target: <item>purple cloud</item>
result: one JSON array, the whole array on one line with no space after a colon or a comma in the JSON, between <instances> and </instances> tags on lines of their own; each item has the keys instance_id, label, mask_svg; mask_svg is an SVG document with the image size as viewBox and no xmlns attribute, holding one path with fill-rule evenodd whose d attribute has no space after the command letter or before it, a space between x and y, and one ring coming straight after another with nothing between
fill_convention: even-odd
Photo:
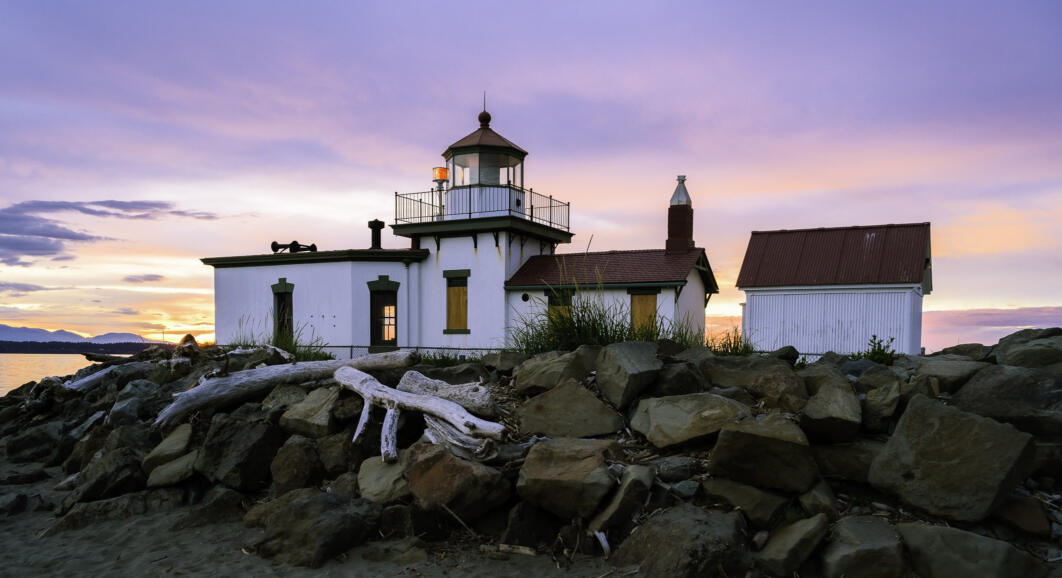
<instances>
[{"instance_id":1,"label":"purple cloud","mask_svg":"<svg viewBox=\"0 0 1062 578\"><path fill-rule=\"evenodd\" d=\"M112 313L123 315L138 315L140 311L127 307L123 307L112 311Z\"/></svg>"},{"instance_id":2,"label":"purple cloud","mask_svg":"<svg viewBox=\"0 0 1062 578\"><path fill-rule=\"evenodd\" d=\"M161 281L165 279L165 276L157 274L143 274L139 275L130 275L123 278L123 281L129 283L140 283Z\"/></svg>"}]
</instances>

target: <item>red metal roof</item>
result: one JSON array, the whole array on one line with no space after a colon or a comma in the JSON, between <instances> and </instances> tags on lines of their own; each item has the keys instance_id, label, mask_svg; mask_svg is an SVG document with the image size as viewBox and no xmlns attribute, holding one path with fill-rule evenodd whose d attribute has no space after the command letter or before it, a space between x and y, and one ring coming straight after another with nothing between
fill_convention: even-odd
<instances>
[{"instance_id":1,"label":"red metal roof","mask_svg":"<svg viewBox=\"0 0 1062 578\"><path fill-rule=\"evenodd\" d=\"M736 286L740 288L763 287L866 284L926 284L926 293L932 289L927 273L930 263L930 223L921 223L752 232Z\"/></svg>"},{"instance_id":2,"label":"red metal roof","mask_svg":"<svg viewBox=\"0 0 1062 578\"><path fill-rule=\"evenodd\" d=\"M560 287L576 285L591 287L599 285L611 285L626 286L648 283L684 283L691 270L697 269L701 275L708 293L718 293L718 287L703 248L695 248L685 253L667 254L664 249L542 255L532 257L505 283L506 287Z\"/></svg>"}]
</instances>

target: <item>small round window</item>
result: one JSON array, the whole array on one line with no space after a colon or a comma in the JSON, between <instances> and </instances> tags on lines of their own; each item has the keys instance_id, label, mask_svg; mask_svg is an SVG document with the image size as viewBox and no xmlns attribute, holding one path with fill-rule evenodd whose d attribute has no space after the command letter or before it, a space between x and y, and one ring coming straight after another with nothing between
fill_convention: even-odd
<instances>
[{"instance_id":1,"label":"small round window","mask_svg":"<svg viewBox=\"0 0 1062 578\"><path fill-rule=\"evenodd\" d=\"M526 302L530 300L530 295L527 293L523 293L521 299L523 300L522 301Z\"/></svg>"}]
</instances>

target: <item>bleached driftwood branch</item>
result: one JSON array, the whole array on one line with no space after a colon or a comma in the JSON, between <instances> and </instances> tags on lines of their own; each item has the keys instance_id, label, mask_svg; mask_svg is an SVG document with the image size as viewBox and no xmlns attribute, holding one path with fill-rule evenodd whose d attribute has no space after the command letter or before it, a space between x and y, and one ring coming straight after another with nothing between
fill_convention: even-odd
<instances>
[{"instance_id":1,"label":"bleached driftwood branch","mask_svg":"<svg viewBox=\"0 0 1062 578\"><path fill-rule=\"evenodd\" d=\"M497 456L498 451L497 444L491 439L466 435L459 431L446 421L430 415L425 415L424 419L427 426L423 435L429 442L448 446L452 452L462 458L480 461L490 460Z\"/></svg>"},{"instance_id":2,"label":"bleached driftwood branch","mask_svg":"<svg viewBox=\"0 0 1062 578\"><path fill-rule=\"evenodd\" d=\"M398 408L424 413L426 422L430 416L436 418L458 434L455 439L461 439L463 444L478 447L483 446L477 440L485 438L489 440L501 440L505 430L504 425L481 419L473 415L456 403L439 397L406 392L385 386L371 376L353 367L343 367L336 370L334 377L340 385L361 395L365 402L354 438L355 442L363 432L372 405L387 407L381 439L381 454L385 462L397 460L397 450L393 436L389 435L389 428L397 428ZM467 440L460 437L467 436Z\"/></svg>"},{"instance_id":3,"label":"bleached driftwood branch","mask_svg":"<svg viewBox=\"0 0 1062 578\"><path fill-rule=\"evenodd\" d=\"M173 403L162 411L154 423L154 427L166 428L177 423L191 412L208 407L218 407L232 405L255 397L278 386L329 378L338 368L385 369L411 365L415 359L415 353L410 350L371 354L354 359L318 361L270 366L234 372L226 376L207 380L193 389L175 394Z\"/></svg>"},{"instance_id":4,"label":"bleached driftwood branch","mask_svg":"<svg viewBox=\"0 0 1062 578\"><path fill-rule=\"evenodd\" d=\"M69 390L81 392L85 392L100 384L105 378L116 366L112 366L75 381L68 381L64 383L62 387Z\"/></svg>"},{"instance_id":5,"label":"bleached driftwood branch","mask_svg":"<svg viewBox=\"0 0 1062 578\"><path fill-rule=\"evenodd\" d=\"M474 414L486 417L493 417L497 415L497 409L490 391L482 383L451 384L444 381L430 378L416 371L407 371L403 376L397 386L397 390L418 394L435 396L455 402Z\"/></svg>"}]
</instances>

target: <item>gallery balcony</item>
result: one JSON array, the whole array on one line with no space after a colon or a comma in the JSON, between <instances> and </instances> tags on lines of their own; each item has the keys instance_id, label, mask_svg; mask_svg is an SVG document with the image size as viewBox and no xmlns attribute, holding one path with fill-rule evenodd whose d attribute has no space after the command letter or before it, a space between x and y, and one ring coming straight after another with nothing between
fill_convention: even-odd
<instances>
[{"instance_id":1,"label":"gallery balcony","mask_svg":"<svg viewBox=\"0 0 1062 578\"><path fill-rule=\"evenodd\" d=\"M410 193L395 193L395 228L407 225L461 221L497 217L513 217L565 232L569 232L569 203L512 185L475 185L455 186L449 189Z\"/></svg>"}]
</instances>

